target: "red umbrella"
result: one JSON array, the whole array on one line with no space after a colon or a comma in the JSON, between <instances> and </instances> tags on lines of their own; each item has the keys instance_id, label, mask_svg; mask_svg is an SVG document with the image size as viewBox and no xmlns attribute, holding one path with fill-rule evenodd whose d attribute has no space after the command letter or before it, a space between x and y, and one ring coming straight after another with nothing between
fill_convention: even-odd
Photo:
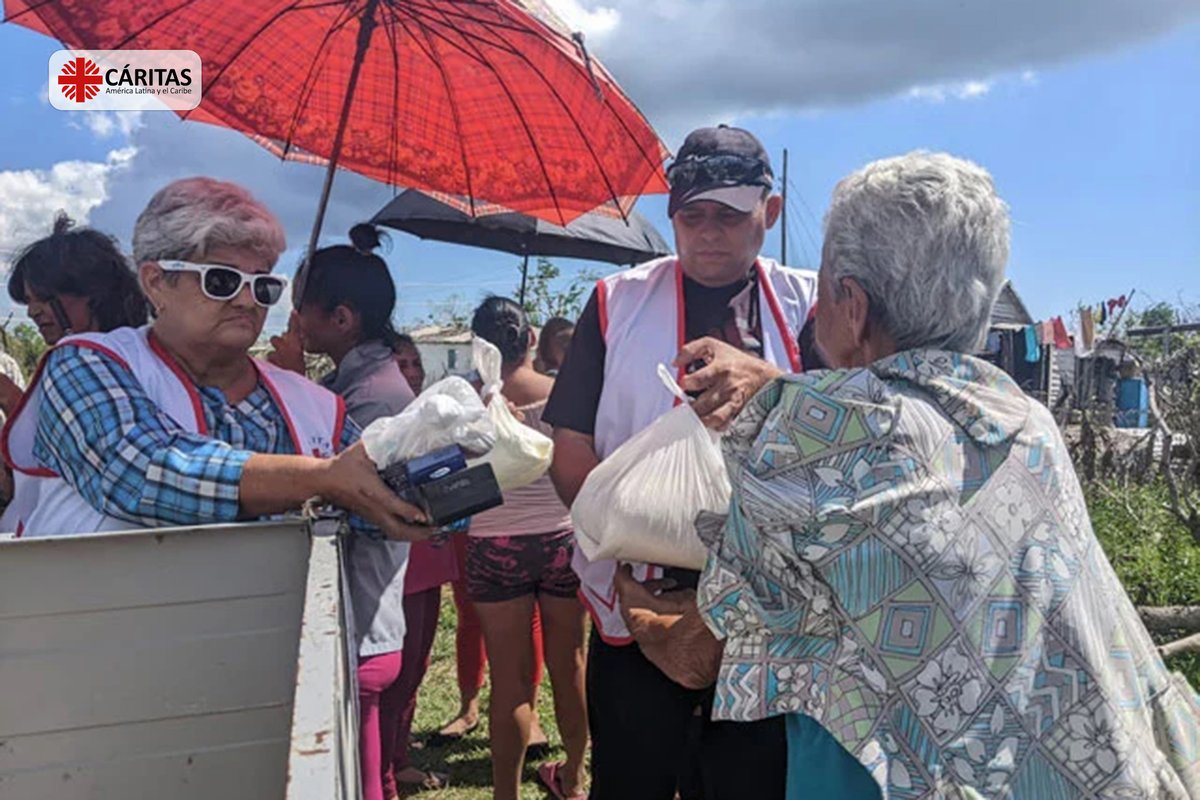
<instances>
[{"instance_id":1,"label":"red umbrella","mask_svg":"<svg viewBox=\"0 0 1200 800\"><path fill-rule=\"evenodd\" d=\"M467 214L477 198L563 225L603 205L625 214L638 195L667 190L661 164L667 153L651 126L603 68L587 56L580 37L570 38L542 12L534 16L513 0L5 0L6 19L53 36L75 50L193 50L203 59L203 103L181 117L222 125L248 134L280 157L329 164L312 242L316 241L336 165L385 182L468 198Z\"/></svg>"}]
</instances>

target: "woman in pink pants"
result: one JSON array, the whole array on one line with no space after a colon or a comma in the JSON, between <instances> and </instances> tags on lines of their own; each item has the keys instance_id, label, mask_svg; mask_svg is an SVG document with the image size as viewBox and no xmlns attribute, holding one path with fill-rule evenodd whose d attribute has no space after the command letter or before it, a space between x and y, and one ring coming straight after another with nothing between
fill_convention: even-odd
<instances>
[{"instance_id":1,"label":"woman in pink pants","mask_svg":"<svg viewBox=\"0 0 1200 800\"><path fill-rule=\"evenodd\" d=\"M390 322L395 303L395 286L385 262L372 252L379 244L379 234L371 225L357 225L351 232L352 246L325 247L315 252L308 266L304 289L287 335L274 339L273 362L303 371L303 351L328 354L337 368L320 382L345 400L347 413L362 428L377 418L399 414L415 397L394 359L391 342L396 335ZM348 579L358 658L361 775L364 800L384 800L383 779L392 758L389 725L393 718L381 713L382 697L401 675L406 635L404 604L405 575L409 557L409 544L352 537L345 540L344 560Z\"/></svg>"}]
</instances>

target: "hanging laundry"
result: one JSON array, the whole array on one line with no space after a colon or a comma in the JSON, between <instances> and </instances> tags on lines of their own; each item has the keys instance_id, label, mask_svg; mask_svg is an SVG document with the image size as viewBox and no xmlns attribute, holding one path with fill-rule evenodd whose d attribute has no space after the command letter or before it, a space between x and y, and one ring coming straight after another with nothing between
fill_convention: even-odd
<instances>
[{"instance_id":1,"label":"hanging laundry","mask_svg":"<svg viewBox=\"0 0 1200 800\"><path fill-rule=\"evenodd\" d=\"M1062 317L1054 317L1053 323L1053 334L1055 347L1060 350L1071 349L1073 346Z\"/></svg>"},{"instance_id":2,"label":"hanging laundry","mask_svg":"<svg viewBox=\"0 0 1200 800\"><path fill-rule=\"evenodd\" d=\"M1035 326L1031 325L1024 328L1025 356L1026 362L1033 363L1037 363L1041 358L1041 348L1040 339Z\"/></svg>"},{"instance_id":3,"label":"hanging laundry","mask_svg":"<svg viewBox=\"0 0 1200 800\"><path fill-rule=\"evenodd\" d=\"M1099 322L1102 327L1107 321L1107 309L1106 304L1102 302L1099 306L1098 315Z\"/></svg>"},{"instance_id":4,"label":"hanging laundry","mask_svg":"<svg viewBox=\"0 0 1200 800\"><path fill-rule=\"evenodd\" d=\"M1087 307L1080 308L1080 331L1083 349L1087 352L1090 353L1094 347L1095 339L1095 321L1092 309Z\"/></svg>"},{"instance_id":5,"label":"hanging laundry","mask_svg":"<svg viewBox=\"0 0 1200 800\"><path fill-rule=\"evenodd\" d=\"M1123 310L1127 305L1128 301L1127 295L1121 295L1117 301L1117 306Z\"/></svg>"},{"instance_id":6,"label":"hanging laundry","mask_svg":"<svg viewBox=\"0 0 1200 800\"><path fill-rule=\"evenodd\" d=\"M1091 309L1083 308L1079 312L1073 319L1072 324L1073 327L1071 332L1073 343L1074 353L1077 358L1087 358L1091 353L1091 349L1085 336L1085 320L1090 320Z\"/></svg>"},{"instance_id":7,"label":"hanging laundry","mask_svg":"<svg viewBox=\"0 0 1200 800\"><path fill-rule=\"evenodd\" d=\"M1119 301L1116 299L1110 299L1107 301L1108 313L1110 316L1115 313L1118 306Z\"/></svg>"},{"instance_id":8,"label":"hanging laundry","mask_svg":"<svg viewBox=\"0 0 1200 800\"><path fill-rule=\"evenodd\" d=\"M991 355L995 355L1001 353L1002 341L1002 334L998 331L991 331L987 337L986 348L985 352Z\"/></svg>"},{"instance_id":9,"label":"hanging laundry","mask_svg":"<svg viewBox=\"0 0 1200 800\"><path fill-rule=\"evenodd\" d=\"M1055 340L1053 321L1047 320L1040 323L1040 341L1043 346L1050 347L1054 346Z\"/></svg>"}]
</instances>

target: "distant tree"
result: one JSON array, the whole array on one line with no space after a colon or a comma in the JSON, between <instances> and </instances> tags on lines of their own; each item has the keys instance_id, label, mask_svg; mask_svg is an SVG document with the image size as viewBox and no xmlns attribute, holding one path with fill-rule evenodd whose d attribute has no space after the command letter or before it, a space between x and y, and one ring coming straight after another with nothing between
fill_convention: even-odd
<instances>
[{"instance_id":1,"label":"distant tree","mask_svg":"<svg viewBox=\"0 0 1200 800\"><path fill-rule=\"evenodd\" d=\"M31 377L41 357L47 349L47 345L36 327L28 322L19 322L9 331L9 326L12 320L11 316L0 325L0 337L3 341L4 348L19 364L27 379Z\"/></svg>"},{"instance_id":2,"label":"distant tree","mask_svg":"<svg viewBox=\"0 0 1200 800\"><path fill-rule=\"evenodd\" d=\"M457 328L469 328L473 307L468 305L468 301L460 293L454 293L443 299L432 304L432 309L426 316L424 324Z\"/></svg>"},{"instance_id":3,"label":"distant tree","mask_svg":"<svg viewBox=\"0 0 1200 800\"><path fill-rule=\"evenodd\" d=\"M1125 331L1132 329L1159 328L1200 321L1200 309L1181 303L1158 302L1139 312L1129 313ZM1200 343L1200 334L1175 332L1159 334L1149 336L1125 337L1131 349L1144 358L1157 359L1185 348L1193 347Z\"/></svg>"},{"instance_id":4,"label":"distant tree","mask_svg":"<svg viewBox=\"0 0 1200 800\"><path fill-rule=\"evenodd\" d=\"M561 269L547 258L539 257L528 275L524 307L531 324L540 327L548 319L559 316L574 320L578 317L599 275L589 270L581 271L563 286ZM513 299L519 298L520 284L519 279L512 294Z\"/></svg>"}]
</instances>

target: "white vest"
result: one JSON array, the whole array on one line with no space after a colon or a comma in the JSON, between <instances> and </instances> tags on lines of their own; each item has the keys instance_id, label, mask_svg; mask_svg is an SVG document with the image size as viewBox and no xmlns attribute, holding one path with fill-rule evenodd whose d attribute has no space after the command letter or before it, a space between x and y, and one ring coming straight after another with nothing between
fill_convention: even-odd
<instances>
[{"instance_id":1,"label":"white vest","mask_svg":"<svg viewBox=\"0 0 1200 800\"><path fill-rule=\"evenodd\" d=\"M670 364L685 342L683 271L673 255L607 277L596 284L601 328L606 345L604 380L595 423L594 438L597 455L603 459L679 402L664 390L656 372L659 364ZM769 259L757 259L764 359L790 372L802 372L797 338L815 305L817 281L815 272L784 267ZM591 614L604 642L622 646L632 641L621 615L613 584L616 562L609 560L590 562L577 546L574 551L573 566L581 579L580 598ZM661 576L661 567L634 563L634 575L639 581Z\"/></svg>"},{"instance_id":2,"label":"white vest","mask_svg":"<svg viewBox=\"0 0 1200 800\"><path fill-rule=\"evenodd\" d=\"M14 474L14 498L0 522L0 529L29 537L134 529L141 526L118 518L106 516L88 503L66 480L35 462L33 450L42 391L41 378L44 357L25 395L0 436L4 457ZM178 364L144 328L124 328L105 334L84 334L63 339L56 347L70 345L95 349L128 368L152 401L185 432L208 435L199 392ZM284 416L296 453L331 458L341 438L345 415L341 398L296 374L252 358L260 378Z\"/></svg>"}]
</instances>

